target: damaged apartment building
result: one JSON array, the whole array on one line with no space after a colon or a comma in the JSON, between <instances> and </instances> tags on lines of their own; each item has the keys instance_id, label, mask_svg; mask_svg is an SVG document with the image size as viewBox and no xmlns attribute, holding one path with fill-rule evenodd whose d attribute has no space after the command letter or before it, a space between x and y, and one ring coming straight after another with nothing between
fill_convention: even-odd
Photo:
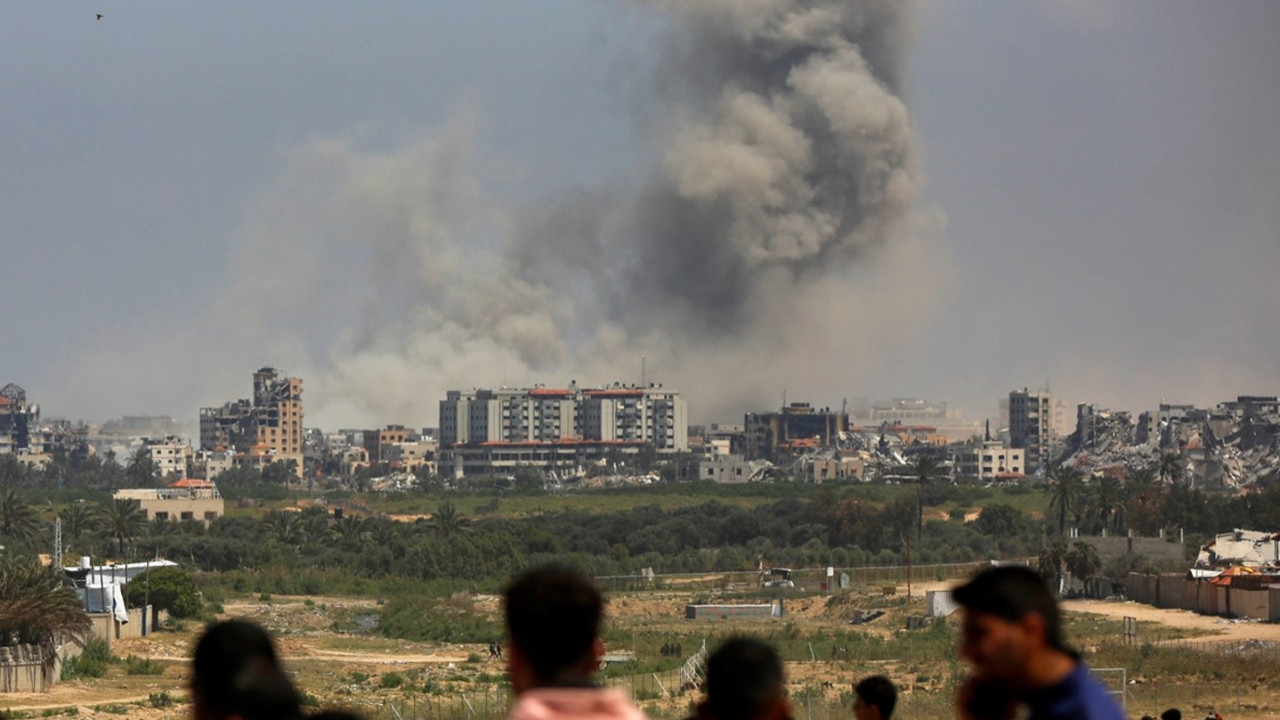
<instances>
[{"instance_id":1,"label":"damaged apartment building","mask_svg":"<svg viewBox=\"0 0 1280 720\"><path fill-rule=\"evenodd\" d=\"M303 468L303 440L302 379L284 377L274 367L263 367L253 374L253 398L229 402L220 407L200 409L200 447L203 452L233 452L238 462L259 468L275 462L295 461L295 473L301 478Z\"/></svg>"},{"instance_id":2,"label":"damaged apartment building","mask_svg":"<svg viewBox=\"0 0 1280 720\"><path fill-rule=\"evenodd\" d=\"M450 390L440 404L439 473L455 477L508 472L522 465L560 472L572 472L586 464L601 461L613 453L634 454L649 446L658 454L689 452L687 404L679 392L651 383L644 387L617 383L602 388L580 388L575 381L568 388L478 389L470 391Z\"/></svg>"},{"instance_id":3,"label":"damaged apartment building","mask_svg":"<svg viewBox=\"0 0 1280 720\"><path fill-rule=\"evenodd\" d=\"M1181 458L1185 480L1194 486L1236 488L1280 482L1280 403L1275 396L1245 395L1207 409L1162 402L1156 413L1143 412L1135 423L1128 412L1104 410L1082 402L1077 409L1077 428L1069 437L1060 461L1087 472L1121 475L1142 467L1149 467L1165 455L1174 454Z\"/></svg>"}]
</instances>

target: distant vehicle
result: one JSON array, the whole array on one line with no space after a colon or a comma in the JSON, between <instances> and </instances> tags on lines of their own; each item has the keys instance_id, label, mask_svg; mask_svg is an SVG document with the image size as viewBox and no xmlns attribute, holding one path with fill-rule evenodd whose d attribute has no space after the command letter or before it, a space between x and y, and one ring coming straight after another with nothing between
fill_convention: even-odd
<instances>
[{"instance_id":1,"label":"distant vehicle","mask_svg":"<svg viewBox=\"0 0 1280 720\"><path fill-rule=\"evenodd\" d=\"M791 588L795 586L791 578L791 569L787 568L768 568L760 570L760 587L764 588L771 587L778 587Z\"/></svg>"}]
</instances>

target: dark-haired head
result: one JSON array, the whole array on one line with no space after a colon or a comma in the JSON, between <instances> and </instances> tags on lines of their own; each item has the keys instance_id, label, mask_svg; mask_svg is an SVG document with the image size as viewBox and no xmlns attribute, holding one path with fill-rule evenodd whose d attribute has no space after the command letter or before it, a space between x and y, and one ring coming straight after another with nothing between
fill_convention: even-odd
<instances>
[{"instance_id":1,"label":"dark-haired head","mask_svg":"<svg viewBox=\"0 0 1280 720\"><path fill-rule=\"evenodd\" d=\"M1000 566L980 572L968 582L952 591L956 603L967 612L993 616L1007 622L1018 623L1033 613L1043 620L1044 642L1051 648L1066 653L1072 652L1066 644L1062 633L1061 616L1057 602L1044 579L1037 573L1026 567L1018 566Z\"/></svg>"},{"instance_id":2,"label":"dark-haired head","mask_svg":"<svg viewBox=\"0 0 1280 720\"><path fill-rule=\"evenodd\" d=\"M871 676L860 681L854 688L856 698L855 703L855 717L859 720L889 720L896 706L897 694L896 689L890 680L883 676Z\"/></svg>"},{"instance_id":3,"label":"dark-haired head","mask_svg":"<svg viewBox=\"0 0 1280 720\"><path fill-rule=\"evenodd\" d=\"M504 591L504 612L510 647L508 653L512 684L517 693L533 687L582 684L588 683L597 663L598 647L597 638L603 611L603 597L593 583L577 571L563 565L548 565L529 570L516 578Z\"/></svg>"},{"instance_id":4,"label":"dark-haired head","mask_svg":"<svg viewBox=\"0 0 1280 720\"><path fill-rule=\"evenodd\" d=\"M699 713L708 720L764 720L786 717L787 711L784 689L784 676L782 663L778 654L769 644L754 638L739 636L725 641L708 659L704 687L706 698Z\"/></svg>"},{"instance_id":5,"label":"dark-haired head","mask_svg":"<svg viewBox=\"0 0 1280 720\"><path fill-rule=\"evenodd\" d=\"M191 684L193 711L197 720L222 720L233 716L246 720L298 718L300 703L294 687L281 668L269 635L260 626L246 621L230 620L211 626L198 641L195 651Z\"/></svg>"}]
</instances>

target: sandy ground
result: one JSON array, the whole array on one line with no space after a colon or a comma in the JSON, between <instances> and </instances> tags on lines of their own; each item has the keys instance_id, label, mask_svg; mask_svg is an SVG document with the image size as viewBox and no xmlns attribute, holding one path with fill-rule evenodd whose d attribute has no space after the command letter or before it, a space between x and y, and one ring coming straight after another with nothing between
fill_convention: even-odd
<instances>
[{"instance_id":1,"label":"sandy ground","mask_svg":"<svg viewBox=\"0 0 1280 720\"><path fill-rule=\"evenodd\" d=\"M1132 602L1119 602L1095 600L1067 600L1062 606L1069 611L1094 613L1116 618L1133 617L1138 621L1140 638L1143 624L1155 624L1169 627L1207 631L1215 634L1182 639L1177 642L1213 642L1225 640L1257 640L1280 641L1280 624L1275 624L1244 620L1229 620L1213 616L1202 615L1184 610L1163 609Z\"/></svg>"}]
</instances>

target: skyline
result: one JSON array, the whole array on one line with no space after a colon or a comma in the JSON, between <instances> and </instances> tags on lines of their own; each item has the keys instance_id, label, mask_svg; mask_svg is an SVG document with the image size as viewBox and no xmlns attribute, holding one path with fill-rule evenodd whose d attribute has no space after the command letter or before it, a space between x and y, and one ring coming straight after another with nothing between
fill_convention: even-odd
<instances>
[{"instance_id":1,"label":"skyline","mask_svg":"<svg viewBox=\"0 0 1280 720\"><path fill-rule=\"evenodd\" d=\"M10 100L0 112L0 236L5 238L11 311L0 320L0 369L52 415L100 420L125 414L194 417L197 408L248 395L251 370L271 364L305 380L308 415L325 427L430 422L446 387L638 381L641 354L652 377L686 393L694 422L717 421L790 398L838 407L841 398L915 396L946 401L974 420L995 415L995 403L1012 389L1050 384L1064 398L1139 412L1161 401L1205 404L1280 388L1280 286L1280 211L1273 199L1280 173L1280 79L1273 76L1280 11L1262 1L1210 8L1194 3L1032 3L1002 8L954 1L920 3L896 52L916 191L900 228L797 285L768 272L731 271L724 310L691 312L636 284L664 254L617 260L636 234L629 218L580 210L634 204L661 168L659 149L672 147L671 116L716 117L686 95L709 78L672 65L672 43L707 30L706 17L674 13L672 2L565 2L529 9L493 3L361 10L337 4L189 7L140 2L111 8L101 21L75 7L19 1L0 9L1 94ZM482 268L519 269L476 297L449 288L486 281ZM548 241L570 236L627 238L605 248ZM525 329L503 324L531 306L543 309ZM758 0L746 19L790 3ZM594 247L609 263L581 263ZM753 295L733 294L745 276Z\"/></svg>"}]
</instances>

